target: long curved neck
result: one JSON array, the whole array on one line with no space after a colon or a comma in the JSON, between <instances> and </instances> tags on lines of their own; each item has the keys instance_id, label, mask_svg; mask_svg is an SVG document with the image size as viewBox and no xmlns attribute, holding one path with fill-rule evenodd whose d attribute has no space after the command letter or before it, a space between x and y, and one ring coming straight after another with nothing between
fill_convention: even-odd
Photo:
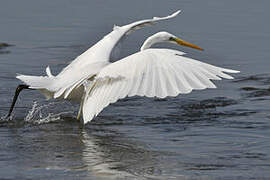
<instances>
[{"instance_id":1,"label":"long curved neck","mask_svg":"<svg viewBox=\"0 0 270 180\"><path fill-rule=\"evenodd\" d=\"M153 45L159 42L162 42L156 38L154 34L153 36L148 37L144 42L140 49L142 51L149 48Z\"/></svg>"}]
</instances>

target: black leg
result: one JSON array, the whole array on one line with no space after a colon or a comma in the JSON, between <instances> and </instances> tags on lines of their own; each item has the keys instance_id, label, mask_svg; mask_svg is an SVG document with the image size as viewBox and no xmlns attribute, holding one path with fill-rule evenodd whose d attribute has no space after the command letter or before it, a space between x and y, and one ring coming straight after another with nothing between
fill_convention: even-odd
<instances>
[{"instance_id":1,"label":"black leg","mask_svg":"<svg viewBox=\"0 0 270 180\"><path fill-rule=\"evenodd\" d=\"M18 85L16 89L15 94L13 98L13 100L11 106L9 110L9 112L7 116L7 118L10 117L11 114L13 110L15 104L20 92L24 89L32 89L27 85Z\"/></svg>"}]
</instances>

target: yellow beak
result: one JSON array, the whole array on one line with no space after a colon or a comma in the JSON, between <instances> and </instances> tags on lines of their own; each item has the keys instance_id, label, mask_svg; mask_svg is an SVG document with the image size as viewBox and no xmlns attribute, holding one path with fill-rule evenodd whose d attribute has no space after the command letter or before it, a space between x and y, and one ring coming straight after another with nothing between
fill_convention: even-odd
<instances>
[{"instance_id":1,"label":"yellow beak","mask_svg":"<svg viewBox=\"0 0 270 180\"><path fill-rule=\"evenodd\" d=\"M176 42L176 43L180 45L189 47L203 51L203 49L198 46L191 43L185 41L179 38L171 38L171 40Z\"/></svg>"}]
</instances>

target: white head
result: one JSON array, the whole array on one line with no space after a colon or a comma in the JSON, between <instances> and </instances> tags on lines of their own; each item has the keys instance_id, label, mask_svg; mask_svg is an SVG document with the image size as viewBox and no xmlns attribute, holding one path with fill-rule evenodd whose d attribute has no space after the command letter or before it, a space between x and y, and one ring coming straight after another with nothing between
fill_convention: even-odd
<instances>
[{"instance_id":1,"label":"white head","mask_svg":"<svg viewBox=\"0 0 270 180\"><path fill-rule=\"evenodd\" d=\"M162 42L165 42L177 44L193 48L200 50L204 50L198 46L195 45L185 41L179 38L174 35L167 32L159 32L155 34L146 39L146 40L143 44L141 48L141 51L149 48L154 44Z\"/></svg>"}]
</instances>

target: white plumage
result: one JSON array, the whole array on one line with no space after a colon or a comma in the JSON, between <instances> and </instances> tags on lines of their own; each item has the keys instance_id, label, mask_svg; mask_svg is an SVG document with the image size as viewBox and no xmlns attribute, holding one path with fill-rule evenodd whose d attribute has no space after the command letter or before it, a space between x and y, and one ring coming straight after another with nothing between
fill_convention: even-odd
<instances>
[{"instance_id":1,"label":"white plumage","mask_svg":"<svg viewBox=\"0 0 270 180\"><path fill-rule=\"evenodd\" d=\"M217 88L210 80L219 80L222 78L233 79L233 77L224 73L237 73L238 71L217 67L189 58L182 56L184 53L176 50L166 49L156 49L150 48L153 44L161 42L169 42L191 47L197 49L202 50L200 47L184 41L169 33L165 32L160 32L148 38L141 48L141 51L113 63L109 62L111 52L113 48L121 38L124 35L144 26L160 20L168 19L176 16L180 11L169 16L161 18L155 17L149 20L144 20L120 27L115 26L113 31L106 36L100 41L73 61L56 76L53 76L49 68L46 69L47 76L30 76L20 75L16 77L23 81L33 89L38 89L48 98L61 98L79 101L81 102L78 118L82 112L84 124L91 121L96 116L108 105L128 96L136 96L157 97L161 98L189 93L194 89Z\"/></svg>"},{"instance_id":2,"label":"white plumage","mask_svg":"<svg viewBox=\"0 0 270 180\"><path fill-rule=\"evenodd\" d=\"M85 123L90 121L102 111L108 105L115 102L119 99L125 98L127 96L136 96L134 95L142 96L163 98L169 96L175 96L188 93L195 89L216 88L216 86L210 80L220 80L221 78L233 79L233 77L222 72L233 73L237 73L238 71L217 67L195 60L181 56L183 53L179 51L167 49L146 49L120 60L105 67L98 73L92 86L86 90L86 94L83 105L83 118Z\"/></svg>"}]
</instances>

